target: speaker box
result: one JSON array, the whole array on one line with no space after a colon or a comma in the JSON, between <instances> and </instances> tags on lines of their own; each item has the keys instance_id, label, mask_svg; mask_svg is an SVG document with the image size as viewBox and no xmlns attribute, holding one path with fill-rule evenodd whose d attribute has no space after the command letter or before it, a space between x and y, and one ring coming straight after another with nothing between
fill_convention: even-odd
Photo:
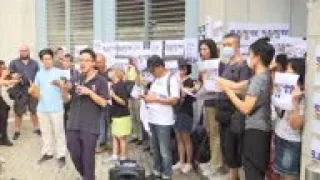
<instances>
[{"instance_id":1,"label":"speaker box","mask_svg":"<svg viewBox=\"0 0 320 180\"><path fill-rule=\"evenodd\" d=\"M138 166L135 162L136 161L122 161L119 165L109 170L109 179L112 180L145 180L145 169L142 167Z\"/></svg>"}]
</instances>

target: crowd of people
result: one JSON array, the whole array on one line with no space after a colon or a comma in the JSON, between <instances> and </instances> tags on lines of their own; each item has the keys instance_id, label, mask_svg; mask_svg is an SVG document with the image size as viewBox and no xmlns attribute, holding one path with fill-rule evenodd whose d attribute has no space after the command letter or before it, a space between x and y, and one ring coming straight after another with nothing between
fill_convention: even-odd
<instances>
[{"instance_id":1,"label":"crowd of people","mask_svg":"<svg viewBox=\"0 0 320 180\"><path fill-rule=\"evenodd\" d=\"M22 116L29 110L35 133L42 137L42 151L38 163L41 164L56 157L60 168L65 167L68 150L74 166L84 180L95 180L95 154L105 150L112 146L112 153L102 162L108 164L134 158L129 156L130 148L129 143L143 145L145 150L151 152L153 164L151 176L154 178L171 179L174 172L188 173L193 170L197 170L209 179L219 175L228 175L229 180L240 179L239 170L243 168L246 180L262 180L266 178L273 180L284 179L299 179L301 148L301 134L304 123L304 109L305 105L304 90L305 58L292 58L282 54L275 56L275 50L267 38L261 38L249 46L249 57L245 58L240 54L240 37L236 34L226 34L220 51L216 43L210 39L201 40L199 44L200 61L214 60L218 58L227 60L219 63L219 77L211 82L218 86L221 92L207 92L204 86L208 73L200 70L197 78L192 78L192 65L183 59L179 60L179 72L173 72L166 68L164 59L155 55L148 58L146 71L152 74L153 80L143 79L142 72L138 70L136 58L129 58L128 65L125 69L106 67L106 57L89 49L85 49L80 52L80 69L75 68L73 57L60 48L54 51L49 48L41 50L39 54L40 63L30 57L30 49L25 45L20 47L20 57L11 61L7 69L3 61L0 62L0 86L7 86L9 96L14 102L13 109L15 114L13 135L12 140L19 141ZM270 100L273 92L275 72L280 72L299 75L298 83L292 92L293 109L289 111L274 106ZM9 146L13 145L7 133L9 107L0 95L0 144ZM206 130L202 139L207 139L204 143L193 140L199 126ZM204 159L197 155L201 151L210 153L210 158ZM139 96L132 96L132 90L137 87L141 88ZM148 129L141 121L147 119Z\"/></svg>"}]
</instances>

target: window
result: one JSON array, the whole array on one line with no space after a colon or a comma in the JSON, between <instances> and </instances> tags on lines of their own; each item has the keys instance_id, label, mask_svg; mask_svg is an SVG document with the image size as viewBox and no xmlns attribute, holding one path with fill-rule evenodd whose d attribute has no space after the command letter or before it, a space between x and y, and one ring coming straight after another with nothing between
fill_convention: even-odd
<instances>
[{"instance_id":1,"label":"window","mask_svg":"<svg viewBox=\"0 0 320 180\"><path fill-rule=\"evenodd\" d=\"M47 30L48 46L54 48L61 46L65 46L66 42L65 37L65 0L47 0L47 6L46 4L47 10L46 8L47 14Z\"/></svg>"},{"instance_id":2,"label":"window","mask_svg":"<svg viewBox=\"0 0 320 180\"><path fill-rule=\"evenodd\" d=\"M54 49L61 46L66 47L70 46L70 53L74 54L74 49L75 45L87 45L92 46L93 40L93 0L69 0L70 4L70 8L67 8L65 0L47 0L47 30L48 46ZM66 26L66 16L70 16L70 25ZM70 12L66 12L66 9L71 9ZM65 28L70 26L70 30Z\"/></svg>"},{"instance_id":3,"label":"window","mask_svg":"<svg viewBox=\"0 0 320 180\"><path fill-rule=\"evenodd\" d=\"M149 29L150 38L153 39L163 40L168 39L183 39L184 37L185 15L185 0L174 0L176 1L168 0L151 0L151 13Z\"/></svg>"},{"instance_id":4,"label":"window","mask_svg":"<svg viewBox=\"0 0 320 180\"><path fill-rule=\"evenodd\" d=\"M116 32L116 39L119 40L143 40L144 38L144 0L116 0Z\"/></svg>"}]
</instances>

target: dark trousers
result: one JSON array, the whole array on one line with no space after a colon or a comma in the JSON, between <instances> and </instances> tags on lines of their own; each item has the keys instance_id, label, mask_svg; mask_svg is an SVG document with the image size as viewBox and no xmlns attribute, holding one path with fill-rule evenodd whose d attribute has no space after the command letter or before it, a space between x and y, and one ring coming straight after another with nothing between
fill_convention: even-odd
<instances>
[{"instance_id":1,"label":"dark trousers","mask_svg":"<svg viewBox=\"0 0 320 180\"><path fill-rule=\"evenodd\" d=\"M244 136L243 153L243 163L245 174L245 179L248 180L265 180L265 172L267 171L267 167L269 159L270 149L270 140L271 134L272 133L254 129L247 129L249 130L245 130Z\"/></svg>"},{"instance_id":2,"label":"dark trousers","mask_svg":"<svg viewBox=\"0 0 320 180\"><path fill-rule=\"evenodd\" d=\"M83 180L94 180L95 178L95 151L98 135L89 133L87 132L69 130L71 131L67 131L67 145L70 152L70 155L73 162L77 170L80 174L82 176Z\"/></svg>"},{"instance_id":3,"label":"dark trousers","mask_svg":"<svg viewBox=\"0 0 320 180\"><path fill-rule=\"evenodd\" d=\"M7 134L8 120L9 112L10 108L2 98L0 95L0 130L1 140L7 140L8 138Z\"/></svg>"}]
</instances>

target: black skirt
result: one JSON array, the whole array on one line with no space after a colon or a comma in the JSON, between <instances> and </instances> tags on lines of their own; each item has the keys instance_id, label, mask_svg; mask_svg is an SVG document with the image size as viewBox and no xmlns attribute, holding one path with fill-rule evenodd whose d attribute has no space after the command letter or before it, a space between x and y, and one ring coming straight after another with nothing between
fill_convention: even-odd
<instances>
[{"instance_id":1,"label":"black skirt","mask_svg":"<svg viewBox=\"0 0 320 180\"><path fill-rule=\"evenodd\" d=\"M174 127L176 131L181 132L190 132L191 134L193 127L193 117L190 115L186 113L180 112L178 112L177 115L176 121Z\"/></svg>"}]
</instances>

